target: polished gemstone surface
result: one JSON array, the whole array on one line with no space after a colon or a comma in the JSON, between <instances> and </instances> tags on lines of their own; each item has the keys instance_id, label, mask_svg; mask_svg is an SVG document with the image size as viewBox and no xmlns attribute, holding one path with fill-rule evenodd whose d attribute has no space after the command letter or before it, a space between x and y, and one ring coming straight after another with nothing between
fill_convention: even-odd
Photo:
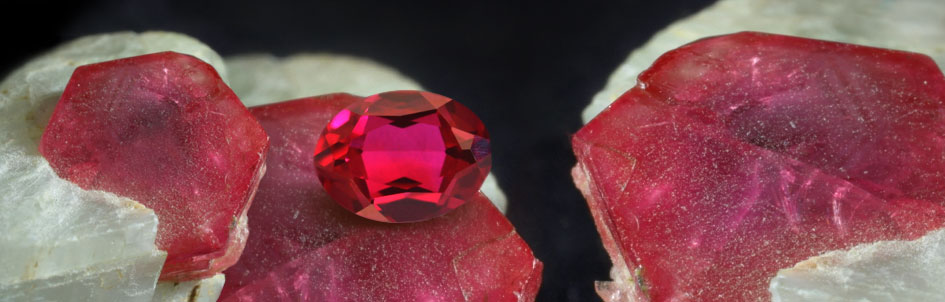
<instances>
[{"instance_id":1,"label":"polished gemstone surface","mask_svg":"<svg viewBox=\"0 0 945 302\"><path fill-rule=\"evenodd\" d=\"M382 223L362 218L338 206L318 182L311 156L315 149L317 137L311 134L324 128L335 113L363 98L347 94L334 94L254 107L250 109L270 136L272 145L267 161L268 170L259 187L259 192L248 215L252 231L243 256L237 264L225 271L226 281L221 301L533 301L540 285L542 265L506 219L484 196L477 194L466 200L467 204L443 216L421 222L405 224Z\"/></svg>"},{"instance_id":2,"label":"polished gemstone surface","mask_svg":"<svg viewBox=\"0 0 945 302\"><path fill-rule=\"evenodd\" d=\"M157 246L169 253L161 275L162 280L186 280L211 276L236 262L245 244L246 229L245 214L263 173L268 138L261 127L220 78L212 66L192 56L171 52L164 52L81 66L73 73L41 139L40 151L60 177L71 181L88 190L100 190L131 198L154 210L158 217Z\"/></svg>"},{"instance_id":3,"label":"polished gemstone surface","mask_svg":"<svg viewBox=\"0 0 945 302\"><path fill-rule=\"evenodd\" d=\"M425 220L442 215L458 207L478 194L478 190L491 168L491 154L489 148L489 137L482 122L468 108L449 98L428 92L403 90L373 95L353 103L332 117L322 133L315 148L315 164L320 179L328 193L343 207L363 217L384 222L412 222Z\"/></svg>"},{"instance_id":4,"label":"polished gemstone surface","mask_svg":"<svg viewBox=\"0 0 945 302\"><path fill-rule=\"evenodd\" d=\"M615 274L629 279L599 288L604 298L629 297L643 301L763 301L771 298L767 288L778 270L825 252L880 240L915 239L944 225L945 211L945 77L928 56L905 52L784 36L748 32L699 40L665 54L639 76L639 83L574 135L573 146L579 162L573 173L592 210L602 238L615 263Z\"/></svg>"}]
</instances>

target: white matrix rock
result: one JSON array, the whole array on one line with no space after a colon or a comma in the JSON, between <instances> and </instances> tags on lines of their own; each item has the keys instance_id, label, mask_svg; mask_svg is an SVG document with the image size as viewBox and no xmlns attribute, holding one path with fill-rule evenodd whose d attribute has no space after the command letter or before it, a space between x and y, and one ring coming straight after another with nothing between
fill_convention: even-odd
<instances>
[{"instance_id":1,"label":"white matrix rock","mask_svg":"<svg viewBox=\"0 0 945 302\"><path fill-rule=\"evenodd\" d=\"M846 302L945 301L945 230L939 230L913 241L885 241L857 246L849 250L828 252L799 263L792 268L782 269L771 282L770 287L773 302L802 302L807 301Z\"/></svg>"},{"instance_id":2,"label":"white matrix rock","mask_svg":"<svg viewBox=\"0 0 945 302\"><path fill-rule=\"evenodd\" d=\"M280 59L270 55L258 54L240 55L226 58L226 64L229 69L229 83L231 87L248 107L304 97L341 92L365 96L387 91L406 89L414 90L421 89L418 83L391 68L367 59L343 55L312 53L303 53Z\"/></svg>"}]
</instances>

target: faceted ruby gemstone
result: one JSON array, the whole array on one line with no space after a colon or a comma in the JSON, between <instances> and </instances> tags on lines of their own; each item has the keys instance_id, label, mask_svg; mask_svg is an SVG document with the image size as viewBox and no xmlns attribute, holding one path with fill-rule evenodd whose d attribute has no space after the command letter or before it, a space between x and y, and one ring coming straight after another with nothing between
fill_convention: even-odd
<instances>
[{"instance_id":1,"label":"faceted ruby gemstone","mask_svg":"<svg viewBox=\"0 0 945 302\"><path fill-rule=\"evenodd\" d=\"M131 198L154 210L159 219L157 246L169 253L161 276L162 280L185 280L213 275L236 262L245 244L245 215L264 170L264 159L268 146L268 138L261 127L210 65L194 57L172 52L164 52L77 67L66 88L41 139L40 151L60 177L71 181L88 190L100 190Z\"/></svg>"},{"instance_id":2,"label":"faceted ruby gemstone","mask_svg":"<svg viewBox=\"0 0 945 302\"><path fill-rule=\"evenodd\" d=\"M573 136L573 147L580 163L574 170L575 180L587 198L605 245L622 274L633 279L624 293L648 301L769 301L768 284L778 270L824 252L881 240L914 239L944 225L945 216L945 77L929 57L913 53L760 33L741 33L701 40L666 53L639 77L639 83Z\"/></svg>"},{"instance_id":3,"label":"faceted ruby gemstone","mask_svg":"<svg viewBox=\"0 0 945 302\"><path fill-rule=\"evenodd\" d=\"M414 222L436 217L458 207L478 194L478 190L490 170L491 160L488 135L484 126L472 111L454 100L433 93L417 91L393 91L370 96L352 104L332 117L319 139L315 149L315 163L319 177L326 190L341 206L363 217L384 222Z\"/></svg>"},{"instance_id":4,"label":"faceted ruby gemstone","mask_svg":"<svg viewBox=\"0 0 945 302\"><path fill-rule=\"evenodd\" d=\"M466 205L443 216L418 223L402 224L382 223L361 218L338 206L318 182L311 156L315 148L317 137L310 134L324 128L335 113L362 98L346 94L333 94L255 107L250 109L270 136L272 144L267 161L268 170L259 187L259 191L249 214L252 232L240 262L225 271L226 283L219 300L224 302L249 301L532 301L540 285L542 265L504 217L484 196L477 194L466 200Z\"/></svg>"}]
</instances>

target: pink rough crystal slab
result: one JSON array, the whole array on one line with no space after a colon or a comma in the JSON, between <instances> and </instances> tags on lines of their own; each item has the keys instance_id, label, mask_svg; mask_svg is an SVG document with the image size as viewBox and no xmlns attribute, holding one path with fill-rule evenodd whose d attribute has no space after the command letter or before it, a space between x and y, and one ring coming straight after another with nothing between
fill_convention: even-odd
<instances>
[{"instance_id":1,"label":"pink rough crystal slab","mask_svg":"<svg viewBox=\"0 0 945 302\"><path fill-rule=\"evenodd\" d=\"M579 162L573 174L588 201L605 244L615 264L627 263L624 273L632 278L629 288L598 288L605 299L618 289L642 301L761 301L770 299L767 287L775 272L823 252L879 240L914 239L945 224L945 79L930 57L913 53L760 33L741 33L701 40L666 53L639 77L639 83L573 136L573 146Z\"/></svg>"},{"instance_id":2,"label":"pink rough crystal slab","mask_svg":"<svg viewBox=\"0 0 945 302\"><path fill-rule=\"evenodd\" d=\"M267 162L269 170L261 182L257 198L249 214L252 233L241 261L225 272L227 280L219 301L532 301L540 284L542 266L502 214L483 196L479 195L449 214L425 222L404 224L391 224L372 221L355 215L337 205L323 189L317 178L312 157L319 134L334 114L361 97L345 94L333 94L250 108L271 137L272 145Z\"/></svg>"},{"instance_id":3,"label":"pink rough crystal slab","mask_svg":"<svg viewBox=\"0 0 945 302\"><path fill-rule=\"evenodd\" d=\"M246 241L245 215L263 173L268 139L261 127L210 65L191 56L170 51L82 66L76 69L63 94L42 137L40 151L60 177L67 179L88 190L101 190L132 198L154 210L160 220L156 245L169 253L161 274L161 280L187 280L211 276L236 262Z\"/></svg>"}]
</instances>

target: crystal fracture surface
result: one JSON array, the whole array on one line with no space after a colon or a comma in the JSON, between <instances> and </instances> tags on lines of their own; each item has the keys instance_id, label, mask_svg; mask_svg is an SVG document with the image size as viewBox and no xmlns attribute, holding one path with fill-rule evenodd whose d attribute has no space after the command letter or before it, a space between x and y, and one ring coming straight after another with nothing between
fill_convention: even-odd
<instances>
[{"instance_id":1,"label":"crystal fracture surface","mask_svg":"<svg viewBox=\"0 0 945 302\"><path fill-rule=\"evenodd\" d=\"M945 150L945 79L930 57L911 53L768 34L742 33L697 41L663 55L640 76L636 85L577 133L572 142L580 164L574 170L575 181L585 194L606 246L622 276L630 278L630 283L602 284L599 290L605 298L650 301L753 301L769 299L768 284L778 270L824 252L881 240L913 240L945 224L945 160L941 155Z\"/></svg>"},{"instance_id":2,"label":"crystal fracture surface","mask_svg":"<svg viewBox=\"0 0 945 302\"><path fill-rule=\"evenodd\" d=\"M353 103L333 116L316 144L314 160L319 177L326 191L343 207L366 218L386 222L412 222L425 220L442 215L460 206L476 195L491 167L491 157L488 134L483 124L473 112L458 102L437 94L419 91L393 91L370 96Z\"/></svg>"},{"instance_id":3,"label":"crystal fracture surface","mask_svg":"<svg viewBox=\"0 0 945 302\"><path fill-rule=\"evenodd\" d=\"M318 133L322 131L333 115L361 98L345 94L335 94L250 108L271 138L272 145L267 161L268 169L249 214L252 232L241 260L225 272L228 278L220 301L484 301L531 301L539 286L542 266L505 218L482 195L476 195L463 206L444 216L413 224L390 224L371 221L352 214L335 203L322 188L318 181L312 159Z\"/></svg>"},{"instance_id":4,"label":"crystal fracture surface","mask_svg":"<svg viewBox=\"0 0 945 302\"><path fill-rule=\"evenodd\" d=\"M158 221L153 212L135 201L99 191L87 191L68 181L59 178L37 149L41 135L60 96L76 66L149 53L171 50L196 56L222 69L221 59L205 45L185 35L162 32L120 33L89 36L65 44L32 60L10 74L0 86L0 206L0 258L0 301L151 301L154 287L166 255L157 249L154 242Z\"/></svg>"},{"instance_id":5,"label":"crystal fracture surface","mask_svg":"<svg viewBox=\"0 0 945 302\"><path fill-rule=\"evenodd\" d=\"M60 177L71 181L88 190L100 190L135 199L155 211L159 218L157 241L159 248L168 252L161 279L184 280L211 276L237 261L245 241L245 214L264 169L264 159L269 140L260 126L210 65L192 56L171 52L164 52L82 66L76 69L60 100L42 137L40 151Z\"/></svg>"}]
</instances>

